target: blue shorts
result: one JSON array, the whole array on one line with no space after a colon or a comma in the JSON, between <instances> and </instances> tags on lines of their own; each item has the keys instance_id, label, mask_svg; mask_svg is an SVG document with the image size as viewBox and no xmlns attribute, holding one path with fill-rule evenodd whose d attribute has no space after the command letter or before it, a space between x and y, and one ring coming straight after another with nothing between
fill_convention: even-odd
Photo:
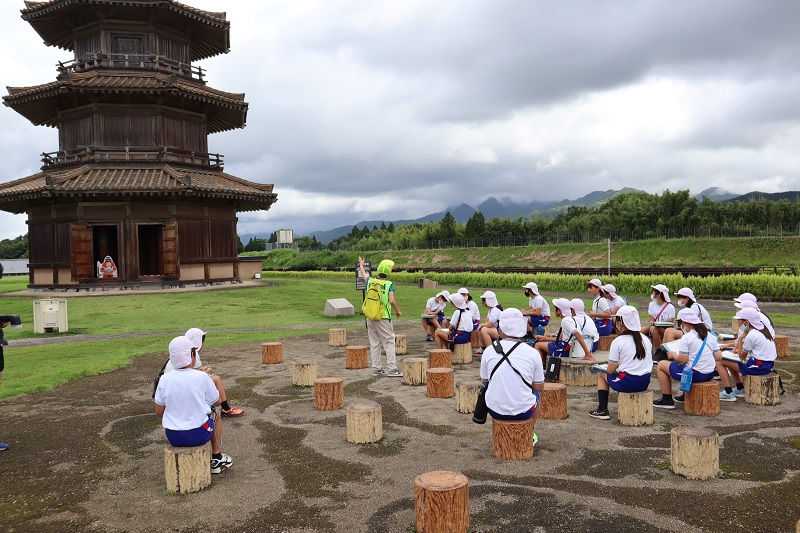
<instances>
[{"instance_id":1,"label":"blue shorts","mask_svg":"<svg viewBox=\"0 0 800 533\"><path fill-rule=\"evenodd\" d=\"M175 430L165 429L166 436L171 445L178 447L187 447L198 446L210 441L214 428L214 421L212 415L203 425L198 428L190 430Z\"/></svg>"},{"instance_id":2,"label":"blue shorts","mask_svg":"<svg viewBox=\"0 0 800 533\"><path fill-rule=\"evenodd\" d=\"M437 320L440 325L443 323L445 317L445 313L441 313L436 316Z\"/></svg>"},{"instance_id":3,"label":"blue shorts","mask_svg":"<svg viewBox=\"0 0 800 533\"><path fill-rule=\"evenodd\" d=\"M533 406L528 410L516 415L502 415L497 413L490 409L487 409L489 414L493 419L502 420L525 420L529 419L533 417L536 411L538 405L540 401L540 392L535 390L533 392L537 400L537 404Z\"/></svg>"},{"instance_id":4,"label":"blue shorts","mask_svg":"<svg viewBox=\"0 0 800 533\"><path fill-rule=\"evenodd\" d=\"M613 374L607 374L608 383L610 388L618 392L641 392L647 390L649 386L651 378L651 372L640 376L623 373L623 377L620 377L620 373L615 373Z\"/></svg>"},{"instance_id":5,"label":"blue shorts","mask_svg":"<svg viewBox=\"0 0 800 533\"><path fill-rule=\"evenodd\" d=\"M715 371L708 373L701 373L695 370L694 369L692 381L697 383L710 381L714 378ZM672 361L669 368L670 373L671 377L677 381L681 381L681 375L684 365L679 364L675 361Z\"/></svg>"},{"instance_id":6,"label":"blue shorts","mask_svg":"<svg viewBox=\"0 0 800 533\"><path fill-rule=\"evenodd\" d=\"M599 336L608 336L612 334L613 325L611 319L596 319L594 320Z\"/></svg>"},{"instance_id":7,"label":"blue shorts","mask_svg":"<svg viewBox=\"0 0 800 533\"><path fill-rule=\"evenodd\" d=\"M448 341L457 344L466 344L471 342L471 332L461 331L454 334L456 335L450 334L448 337Z\"/></svg>"},{"instance_id":8,"label":"blue shorts","mask_svg":"<svg viewBox=\"0 0 800 533\"><path fill-rule=\"evenodd\" d=\"M531 315L529 317L531 326L535 329L538 325L544 326L548 325L550 320L550 316L544 316Z\"/></svg>"},{"instance_id":9,"label":"blue shorts","mask_svg":"<svg viewBox=\"0 0 800 533\"><path fill-rule=\"evenodd\" d=\"M558 354L559 357L570 357L570 350L571 346L563 342L556 341L547 343L548 355L554 356L559 348L559 344L562 344L561 349Z\"/></svg>"},{"instance_id":10,"label":"blue shorts","mask_svg":"<svg viewBox=\"0 0 800 533\"><path fill-rule=\"evenodd\" d=\"M592 353L596 352L599 346L599 339L598 341L594 341L591 347L591 351Z\"/></svg>"},{"instance_id":11,"label":"blue shorts","mask_svg":"<svg viewBox=\"0 0 800 533\"><path fill-rule=\"evenodd\" d=\"M773 370L774 361L765 361L759 360L751 356L745 363L739 363L739 370L741 375L767 375Z\"/></svg>"}]
</instances>

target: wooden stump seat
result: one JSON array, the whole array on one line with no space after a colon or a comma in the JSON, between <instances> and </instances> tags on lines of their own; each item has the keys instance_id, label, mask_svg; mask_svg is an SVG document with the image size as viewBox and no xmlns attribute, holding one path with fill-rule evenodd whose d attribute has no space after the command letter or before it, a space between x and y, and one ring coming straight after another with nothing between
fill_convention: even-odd
<instances>
[{"instance_id":1,"label":"wooden stump seat","mask_svg":"<svg viewBox=\"0 0 800 533\"><path fill-rule=\"evenodd\" d=\"M471 344L465 343L461 344L455 344L452 356L452 364L468 364L472 362L472 358L473 356Z\"/></svg>"},{"instance_id":2,"label":"wooden stump seat","mask_svg":"<svg viewBox=\"0 0 800 533\"><path fill-rule=\"evenodd\" d=\"M407 357L402 360L403 376L403 384L412 386L425 385L427 382L427 378L428 362L426 358L420 357Z\"/></svg>"},{"instance_id":3,"label":"wooden stump seat","mask_svg":"<svg viewBox=\"0 0 800 533\"><path fill-rule=\"evenodd\" d=\"M262 344L262 364L275 364L283 362L282 346L282 342L267 342Z\"/></svg>"},{"instance_id":4,"label":"wooden stump seat","mask_svg":"<svg viewBox=\"0 0 800 533\"><path fill-rule=\"evenodd\" d=\"M548 419L565 419L568 417L567 406L567 389L566 385L559 383L552 383L546 382L541 395L541 402L538 407L539 411L539 418Z\"/></svg>"},{"instance_id":5,"label":"wooden stump seat","mask_svg":"<svg viewBox=\"0 0 800 533\"><path fill-rule=\"evenodd\" d=\"M315 399L315 408L319 410L337 410L342 408L344 404L343 379L335 377L326 377L324 378L319 378L314 381Z\"/></svg>"},{"instance_id":6,"label":"wooden stump seat","mask_svg":"<svg viewBox=\"0 0 800 533\"><path fill-rule=\"evenodd\" d=\"M719 435L712 429L684 426L672 428L671 433L671 449L670 458L673 472L691 479L712 479L717 477L719 469Z\"/></svg>"},{"instance_id":7,"label":"wooden stump seat","mask_svg":"<svg viewBox=\"0 0 800 533\"><path fill-rule=\"evenodd\" d=\"M562 358L558 383L573 386L597 386L598 374L592 367L598 363L581 359Z\"/></svg>"},{"instance_id":8,"label":"wooden stump seat","mask_svg":"<svg viewBox=\"0 0 800 533\"><path fill-rule=\"evenodd\" d=\"M329 329L329 346L333 347L337 347L346 346L346 336L347 331L344 329L337 328Z\"/></svg>"},{"instance_id":9,"label":"wooden stump seat","mask_svg":"<svg viewBox=\"0 0 800 533\"><path fill-rule=\"evenodd\" d=\"M429 352L429 359L428 368L452 368L452 352L448 349L431 349Z\"/></svg>"},{"instance_id":10,"label":"wooden stump seat","mask_svg":"<svg viewBox=\"0 0 800 533\"><path fill-rule=\"evenodd\" d=\"M479 333L476 329L472 331L470 339L470 344L472 348L472 349L476 349L481 348L482 344L481 338Z\"/></svg>"},{"instance_id":11,"label":"wooden stump seat","mask_svg":"<svg viewBox=\"0 0 800 533\"><path fill-rule=\"evenodd\" d=\"M347 346L345 349L345 369L363 369L368 367L368 347L364 346Z\"/></svg>"},{"instance_id":12,"label":"wooden stump seat","mask_svg":"<svg viewBox=\"0 0 800 533\"><path fill-rule=\"evenodd\" d=\"M506 460L523 460L532 459L534 452L534 448L532 439L533 431L533 426L532 419L516 421L509 421L492 419L493 433L493 456L499 459Z\"/></svg>"},{"instance_id":13,"label":"wooden stump seat","mask_svg":"<svg viewBox=\"0 0 800 533\"><path fill-rule=\"evenodd\" d=\"M292 383L295 386L308 387L312 387L317 377L317 365L316 361L306 360L298 360L293 362Z\"/></svg>"},{"instance_id":14,"label":"wooden stump seat","mask_svg":"<svg viewBox=\"0 0 800 533\"><path fill-rule=\"evenodd\" d=\"M652 425L654 420L653 392L649 390L631 393L621 392L618 393L618 419L621 424L627 426L635 426Z\"/></svg>"},{"instance_id":15,"label":"wooden stump seat","mask_svg":"<svg viewBox=\"0 0 800 533\"><path fill-rule=\"evenodd\" d=\"M784 335L776 334L774 340L778 358L779 357L785 357L789 355L789 349L788 336Z\"/></svg>"},{"instance_id":16,"label":"wooden stump seat","mask_svg":"<svg viewBox=\"0 0 800 533\"><path fill-rule=\"evenodd\" d=\"M684 402L684 413L701 416L716 416L720 414L719 384L714 380L701 383L693 383L690 392L685 393Z\"/></svg>"},{"instance_id":17,"label":"wooden stump seat","mask_svg":"<svg viewBox=\"0 0 800 533\"><path fill-rule=\"evenodd\" d=\"M474 412L478 396L479 391L482 385L482 381L478 380L473 381L466 381L457 383L455 389L456 411L460 413L464 413L468 414Z\"/></svg>"},{"instance_id":18,"label":"wooden stump seat","mask_svg":"<svg viewBox=\"0 0 800 533\"><path fill-rule=\"evenodd\" d=\"M382 410L380 405L376 402L368 400L360 400L351 404L346 407L346 441L353 443L360 444L378 442L382 437Z\"/></svg>"},{"instance_id":19,"label":"wooden stump seat","mask_svg":"<svg viewBox=\"0 0 800 533\"><path fill-rule=\"evenodd\" d=\"M454 396L454 374L452 368L429 368L427 371L427 396L433 398L450 398Z\"/></svg>"},{"instance_id":20,"label":"wooden stump seat","mask_svg":"<svg viewBox=\"0 0 800 533\"><path fill-rule=\"evenodd\" d=\"M405 334L395 334L395 347L397 355L402 355L407 353L407 339Z\"/></svg>"},{"instance_id":21,"label":"wooden stump seat","mask_svg":"<svg viewBox=\"0 0 800 533\"><path fill-rule=\"evenodd\" d=\"M771 373L764 376L742 375L745 392L745 402L749 404L758 405L776 405L780 403L779 374Z\"/></svg>"},{"instance_id":22,"label":"wooden stump seat","mask_svg":"<svg viewBox=\"0 0 800 533\"><path fill-rule=\"evenodd\" d=\"M600 336L598 343L598 351L609 351L612 341L616 338L616 334L605 336Z\"/></svg>"},{"instance_id":23,"label":"wooden stump seat","mask_svg":"<svg viewBox=\"0 0 800 533\"><path fill-rule=\"evenodd\" d=\"M466 533L469 528L469 499L468 480L463 474L447 471L432 471L417 476L414 483L416 531L422 533Z\"/></svg>"},{"instance_id":24,"label":"wooden stump seat","mask_svg":"<svg viewBox=\"0 0 800 533\"><path fill-rule=\"evenodd\" d=\"M192 447L175 447L168 444L164 449L164 457L165 475L167 490L178 493L185 493L196 492L211 485L211 444L208 442L200 446Z\"/></svg>"}]
</instances>

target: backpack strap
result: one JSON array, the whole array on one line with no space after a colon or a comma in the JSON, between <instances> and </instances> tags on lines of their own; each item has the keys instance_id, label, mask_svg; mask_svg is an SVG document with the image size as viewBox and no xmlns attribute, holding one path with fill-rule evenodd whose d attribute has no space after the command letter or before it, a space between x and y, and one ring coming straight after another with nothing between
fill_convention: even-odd
<instances>
[{"instance_id":1,"label":"backpack strap","mask_svg":"<svg viewBox=\"0 0 800 533\"><path fill-rule=\"evenodd\" d=\"M533 390L532 384L528 383L522 375L511 363L508 357L523 341L518 341L509 351L506 355L499 340L493 340L492 345L493 349L502 356L501 360L496 364L490 375L489 380L490 381L495 372L504 361L508 362L512 369L522 380L525 385L532 390Z\"/></svg>"}]
</instances>

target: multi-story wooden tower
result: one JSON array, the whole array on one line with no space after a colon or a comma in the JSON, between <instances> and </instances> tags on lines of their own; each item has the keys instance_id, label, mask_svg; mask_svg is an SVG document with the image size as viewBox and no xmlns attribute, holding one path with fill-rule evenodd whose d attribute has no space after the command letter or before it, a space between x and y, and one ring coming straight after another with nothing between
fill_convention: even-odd
<instances>
[{"instance_id":1,"label":"multi-story wooden tower","mask_svg":"<svg viewBox=\"0 0 800 533\"><path fill-rule=\"evenodd\" d=\"M59 151L43 154L42 172L14 181L0 184L0 210L28 214L31 289L78 289L156 287L240 280L236 226L237 212L267 209L277 200L272 185L252 183L223 172L221 155L208 152L207 135L244 126L248 107L243 94L228 93L209 87L195 61L229 52L229 24L224 13L202 11L171 0L53 0L27 1L21 15L48 44L75 52L73 61L59 63L56 81L32 87L9 87L3 102L35 124L59 128Z\"/></svg>"}]
</instances>

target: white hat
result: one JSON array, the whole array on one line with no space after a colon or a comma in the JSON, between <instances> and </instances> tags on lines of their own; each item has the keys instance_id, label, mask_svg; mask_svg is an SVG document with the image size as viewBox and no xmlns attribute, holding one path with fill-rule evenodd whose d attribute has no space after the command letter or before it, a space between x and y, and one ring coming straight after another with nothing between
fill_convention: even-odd
<instances>
[{"instance_id":1,"label":"white hat","mask_svg":"<svg viewBox=\"0 0 800 533\"><path fill-rule=\"evenodd\" d=\"M507 336L519 338L525 336L529 322L527 318L523 315L519 309L513 308L509 308L501 312L499 319L499 327L503 334Z\"/></svg>"},{"instance_id":2,"label":"white hat","mask_svg":"<svg viewBox=\"0 0 800 533\"><path fill-rule=\"evenodd\" d=\"M465 295L463 294L468 295L469 293L469 292L467 288L461 287L463 288L459 288L457 292L460 294Z\"/></svg>"},{"instance_id":3,"label":"white hat","mask_svg":"<svg viewBox=\"0 0 800 533\"><path fill-rule=\"evenodd\" d=\"M179 336L172 340L169 345L169 358L174 369L181 369L192 364L192 352L195 347L192 340L185 336Z\"/></svg>"},{"instance_id":4,"label":"white hat","mask_svg":"<svg viewBox=\"0 0 800 533\"><path fill-rule=\"evenodd\" d=\"M487 291L479 298L485 300L487 306L493 307L497 307L498 303L495 293L491 291Z\"/></svg>"},{"instance_id":5,"label":"white hat","mask_svg":"<svg viewBox=\"0 0 800 533\"><path fill-rule=\"evenodd\" d=\"M436 293L436 297L442 297L446 300L449 300L450 294L447 290L443 290L437 294Z\"/></svg>"},{"instance_id":6,"label":"white hat","mask_svg":"<svg viewBox=\"0 0 800 533\"><path fill-rule=\"evenodd\" d=\"M552 300L553 305L561 311L563 316L568 317L572 316L572 308L569 300L565 298L556 298Z\"/></svg>"},{"instance_id":7,"label":"white hat","mask_svg":"<svg viewBox=\"0 0 800 533\"><path fill-rule=\"evenodd\" d=\"M757 302L757 297L751 293L745 293L741 294L738 298L734 298L735 303L736 302L749 301Z\"/></svg>"},{"instance_id":8,"label":"white hat","mask_svg":"<svg viewBox=\"0 0 800 533\"><path fill-rule=\"evenodd\" d=\"M634 307L629 305L625 305L620 307L614 316L622 318L623 323L628 330L635 331L641 331L641 323L637 309Z\"/></svg>"},{"instance_id":9,"label":"white hat","mask_svg":"<svg viewBox=\"0 0 800 533\"><path fill-rule=\"evenodd\" d=\"M698 314L692 309L688 308L680 310L677 316L677 320L690 324L698 324L702 323L702 321Z\"/></svg>"},{"instance_id":10,"label":"white hat","mask_svg":"<svg viewBox=\"0 0 800 533\"><path fill-rule=\"evenodd\" d=\"M579 298L575 298L570 300L570 304L571 308L575 311L575 316L585 316L585 304L583 300Z\"/></svg>"},{"instance_id":11,"label":"white hat","mask_svg":"<svg viewBox=\"0 0 800 533\"><path fill-rule=\"evenodd\" d=\"M665 285L661 284L656 284L658 285L651 285L651 289L652 288L662 294L662 295L667 302L671 302L669 295L669 290Z\"/></svg>"},{"instance_id":12,"label":"white hat","mask_svg":"<svg viewBox=\"0 0 800 533\"><path fill-rule=\"evenodd\" d=\"M588 285L592 285L598 288L603 288L603 285L601 280L596 278L590 280L587 284Z\"/></svg>"},{"instance_id":13,"label":"white hat","mask_svg":"<svg viewBox=\"0 0 800 533\"><path fill-rule=\"evenodd\" d=\"M449 298L450 302L458 309L466 309L466 302L463 296L459 294L452 294Z\"/></svg>"},{"instance_id":14,"label":"white hat","mask_svg":"<svg viewBox=\"0 0 800 533\"><path fill-rule=\"evenodd\" d=\"M689 287L685 287L676 292L676 296L689 298L690 300L695 301L696 301L696 299L692 290L693 289L687 288Z\"/></svg>"},{"instance_id":15,"label":"white hat","mask_svg":"<svg viewBox=\"0 0 800 533\"><path fill-rule=\"evenodd\" d=\"M754 309L750 308L743 308L733 317L740 320L744 320L750 323L750 325L756 329L763 329L764 325L760 318L759 312Z\"/></svg>"},{"instance_id":16,"label":"white hat","mask_svg":"<svg viewBox=\"0 0 800 533\"><path fill-rule=\"evenodd\" d=\"M614 285L610 284L606 284L601 287L605 292L610 294L612 297L616 296L616 288Z\"/></svg>"},{"instance_id":17,"label":"white hat","mask_svg":"<svg viewBox=\"0 0 800 533\"><path fill-rule=\"evenodd\" d=\"M525 285L522 287L530 290L535 294L539 294L539 290L537 284L533 282L530 282Z\"/></svg>"},{"instance_id":18,"label":"white hat","mask_svg":"<svg viewBox=\"0 0 800 533\"><path fill-rule=\"evenodd\" d=\"M207 333L198 328L191 328L185 332L185 336L189 338L193 343L195 348L199 350L202 346L203 342L203 336Z\"/></svg>"},{"instance_id":19,"label":"white hat","mask_svg":"<svg viewBox=\"0 0 800 533\"><path fill-rule=\"evenodd\" d=\"M734 304L737 309L750 308L760 311L760 309L757 303L757 302L750 300L743 300L739 302L737 302Z\"/></svg>"}]
</instances>

